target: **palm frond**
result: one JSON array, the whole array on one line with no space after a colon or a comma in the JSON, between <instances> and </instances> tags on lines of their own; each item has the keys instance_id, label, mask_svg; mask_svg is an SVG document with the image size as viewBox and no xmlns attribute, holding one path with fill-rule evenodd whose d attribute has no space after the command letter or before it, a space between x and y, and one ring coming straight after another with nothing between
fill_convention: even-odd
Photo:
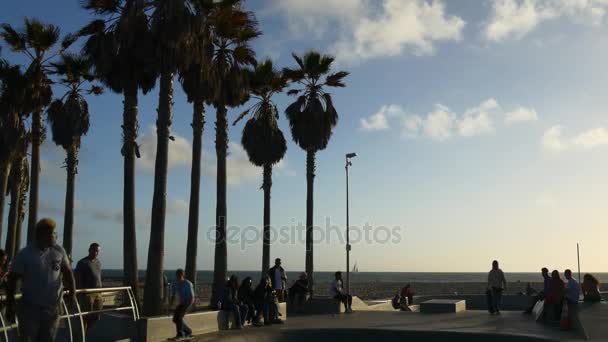
<instances>
[{"instance_id":1,"label":"palm frond","mask_svg":"<svg viewBox=\"0 0 608 342\"><path fill-rule=\"evenodd\" d=\"M325 85L333 87L345 87L345 85L342 80L344 78L349 75L349 73L344 71L339 71L341 72L334 73L327 76L325 81Z\"/></svg>"},{"instance_id":2,"label":"palm frond","mask_svg":"<svg viewBox=\"0 0 608 342\"><path fill-rule=\"evenodd\" d=\"M116 13L120 10L120 0L80 0L81 7L87 10L91 11L95 14L100 15L104 15Z\"/></svg>"},{"instance_id":3,"label":"palm frond","mask_svg":"<svg viewBox=\"0 0 608 342\"><path fill-rule=\"evenodd\" d=\"M5 42L9 45L12 51L19 52L25 50L26 46L26 39L24 34L18 32L10 25L6 23L2 23L0 27L2 31L0 35Z\"/></svg>"},{"instance_id":4,"label":"palm frond","mask_svg":"<svg viewBox=\"0 0 608 342\"><path fill-rule=\"evenodd\" d=\"M36 50L44 52L50 49L58 42L60 31L57 26L50 24L46 24L35 18L25 18L25 35L27 40L27 44Z\"/></svg>"}]
</instances>

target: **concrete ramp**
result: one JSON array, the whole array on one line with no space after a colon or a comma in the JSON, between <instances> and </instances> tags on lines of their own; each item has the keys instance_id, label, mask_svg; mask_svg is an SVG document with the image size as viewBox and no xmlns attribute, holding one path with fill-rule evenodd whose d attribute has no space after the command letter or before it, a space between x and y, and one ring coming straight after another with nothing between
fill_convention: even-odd
<instances>
[{"instance_id":1,"label":"concrete ramp","mask_svg":"<svg viewBox=\"0 0 608 342\"><path fill-rule=\"evenodd\" d=\"M608 302L603 302L592 304L585 303L581 304L579 310L579 322L584 334L588 341L598 342L599 341L608 341Z\"/></svg>"}]
</instances>

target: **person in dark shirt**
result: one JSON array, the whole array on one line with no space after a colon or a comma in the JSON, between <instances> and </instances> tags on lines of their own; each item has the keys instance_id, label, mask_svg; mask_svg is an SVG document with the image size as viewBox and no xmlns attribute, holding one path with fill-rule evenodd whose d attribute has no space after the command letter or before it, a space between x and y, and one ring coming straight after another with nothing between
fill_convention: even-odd
<instances>
[{"instance_id":1,"label":"person in dark shirt","mask_svg":"<svg viewBox=\"0 0 608 342\"><path fill-rule=\"evenodd\" d=\"M538 293L533 299L531 306L526 310L525 309L524 313L529 314L531 314L536 303L544 300L547 293L548 293L549 289L550 278L548 269L544 266L541 270L541 272L544 282L543 290Z\"/></svg>"},{"instance_id":2,"label":"person in dark shirt","mask_svg":"<svg viewBox=\"0 0 608 342\"><path fill-rule=\"evenodd\" d=\"M279 317L280 313L279 312L278 301L275 290L273 288L270 277L266 274L261 280L255 290L255 301L256 309L258 313L258 318L260 313L263 315L264 321L264 325L277 324L282 324L283 322Z\"/></svg>"},{"instance_id":3,"label":"person in dark shirt","mask_svg":"<svg viewBox=\"0 0 608 342\"><path fill-rule=\"evenodd\" d=\"M233 312L235 321L235 329L242 329L247 315L248 309L247 305L240 305L238 298L238 288L239 290L238 278L233 274L226 283L220 300L221 304L221 310L224 310Z\"/></svg>"},{"instance_id":4,"label":"person in dark shirt","mask_svg":"<svg viewBox=\"0 0 608 342\"><path fill-rule=\"evenodd\" d=\"M238 299L241 305L247 306L248 310L246 321L250 323L253 321L253 325L259 325L259 321L258 317L255 312L255 301L254 290L252 286L253 281L251 277L246 277L242 282L240 287L238 290Z\"/></svg>"},{"instance_id":5,"label":"person in dark shirt","mask_svg":"<svg viewBox=\"0 0 608 342\"><path fill-rule=\"evenodd\" d=\"M78 262L75 271L74 271L76 283L78 289L94 289L102 287L101 272L101 263L98 257L100 252L100 245L97 243L92 243L89 248L89 254ZM79 294L78 299L81 311L86 312L103 310L103 299L101 293L91 293L89 294ZM85 325L86 331L89 331L100 317L100 313L93 313L85 316L83 318Z\"/></svg>"}]
</instances>

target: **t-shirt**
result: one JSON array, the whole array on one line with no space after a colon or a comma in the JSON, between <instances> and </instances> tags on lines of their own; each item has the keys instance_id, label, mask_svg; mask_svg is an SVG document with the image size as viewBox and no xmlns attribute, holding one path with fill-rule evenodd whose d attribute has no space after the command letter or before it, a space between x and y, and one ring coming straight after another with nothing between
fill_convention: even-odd
<instances>
[{"instance_id":1,"label":"t-shirt","mask_svg":"<svg viewBox=\"0 0 608 342\"><path fill-rule=\"evenodd\" d=\"M498 288L502 289L504 285L506 282L504 274L502 270L500 269L494 269L489 272L488 277L488 286L491 288Z\"/></svg>"},{"instance_id":2,"label":"t-shirt","mask_svg":"<svg viewBox=\"0 0 608 342\"><path fill-rule=\"evenodd\" d=\"M177 295L179 297L179 301L180 305L190 305L191 302L194 296L193 284L187 280L182 281L176 281L173 285L173 296Z\"/></svg>"},{"instance_id":3,"label":"t-shirt","mask_svg":"<svg viewBox=\"0 0 608 342\"><path fill-rule=\"evenodd\" d=\"M282 274L280 268L276 267L274 270L274 288L277 289L283 289Z\"/></svg>"},{"instance_id":4,"label":"t-shirt","mask_svg":"<svg viewBox=\"0 0 608 342\"><path fill-rule=\"evenodd\" d=\"M578 283L575 279L572 278L567 281L566 288L566 297L570 303L577 303L579 299L580 295L580 287Z\"/></svg>"},{"instance_id":5,"label":"t-shirt","mask_svg":"<svg viewBox=\"0 0 608 342\"><path fill-rule=\"evenodd\" d=\"M343 291L342 286L342 280L335 280L330 283L329 292L330 296L333 297L338 296L336 295L342 294Z\"/></svg>"},{"instance_id":6,"label":"t-shirt","mask_svg":"<svg viewBox=\"0 0 608 342\"><path fill-rule=\"evenodd\" d=\"M64 249L60 245L55 245L42 250L33 244L30 244L18 253L12 263L11 267L11 271L22 276L22 301L27 304L53 309L59 305L61 299L63 287L61 272L62 266L69 267L70 263L67 255Z\"/></svg>"},{"instance_id":7,"label":"t-shirt","mask_svg":"<svg viewBox=\"0 0 608 342\"><path fill-rule=\"evenodd\" d=\"M77 279L76 279L78 288L102 288L101 273L101 264L98 258L92 260L86 256L78 262L75 271L77 274Z\"/></svg>"}]
</instances>

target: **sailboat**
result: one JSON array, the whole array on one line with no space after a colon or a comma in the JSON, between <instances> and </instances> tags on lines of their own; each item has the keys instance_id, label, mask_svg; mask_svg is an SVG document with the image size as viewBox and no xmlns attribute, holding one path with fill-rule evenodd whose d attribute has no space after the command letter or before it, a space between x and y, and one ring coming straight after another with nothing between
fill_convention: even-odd
<instances>
[{"instance_id":1,"label":"sailboat","mask_svg":"<svg viewBox=\"0 0 608 342\"><path fill-rule=\"evenodd\" d=\"M353 267L351 272L353 273L357 273L359 272L358 267L356 261Z\"/></svg>"}]
</instances>

